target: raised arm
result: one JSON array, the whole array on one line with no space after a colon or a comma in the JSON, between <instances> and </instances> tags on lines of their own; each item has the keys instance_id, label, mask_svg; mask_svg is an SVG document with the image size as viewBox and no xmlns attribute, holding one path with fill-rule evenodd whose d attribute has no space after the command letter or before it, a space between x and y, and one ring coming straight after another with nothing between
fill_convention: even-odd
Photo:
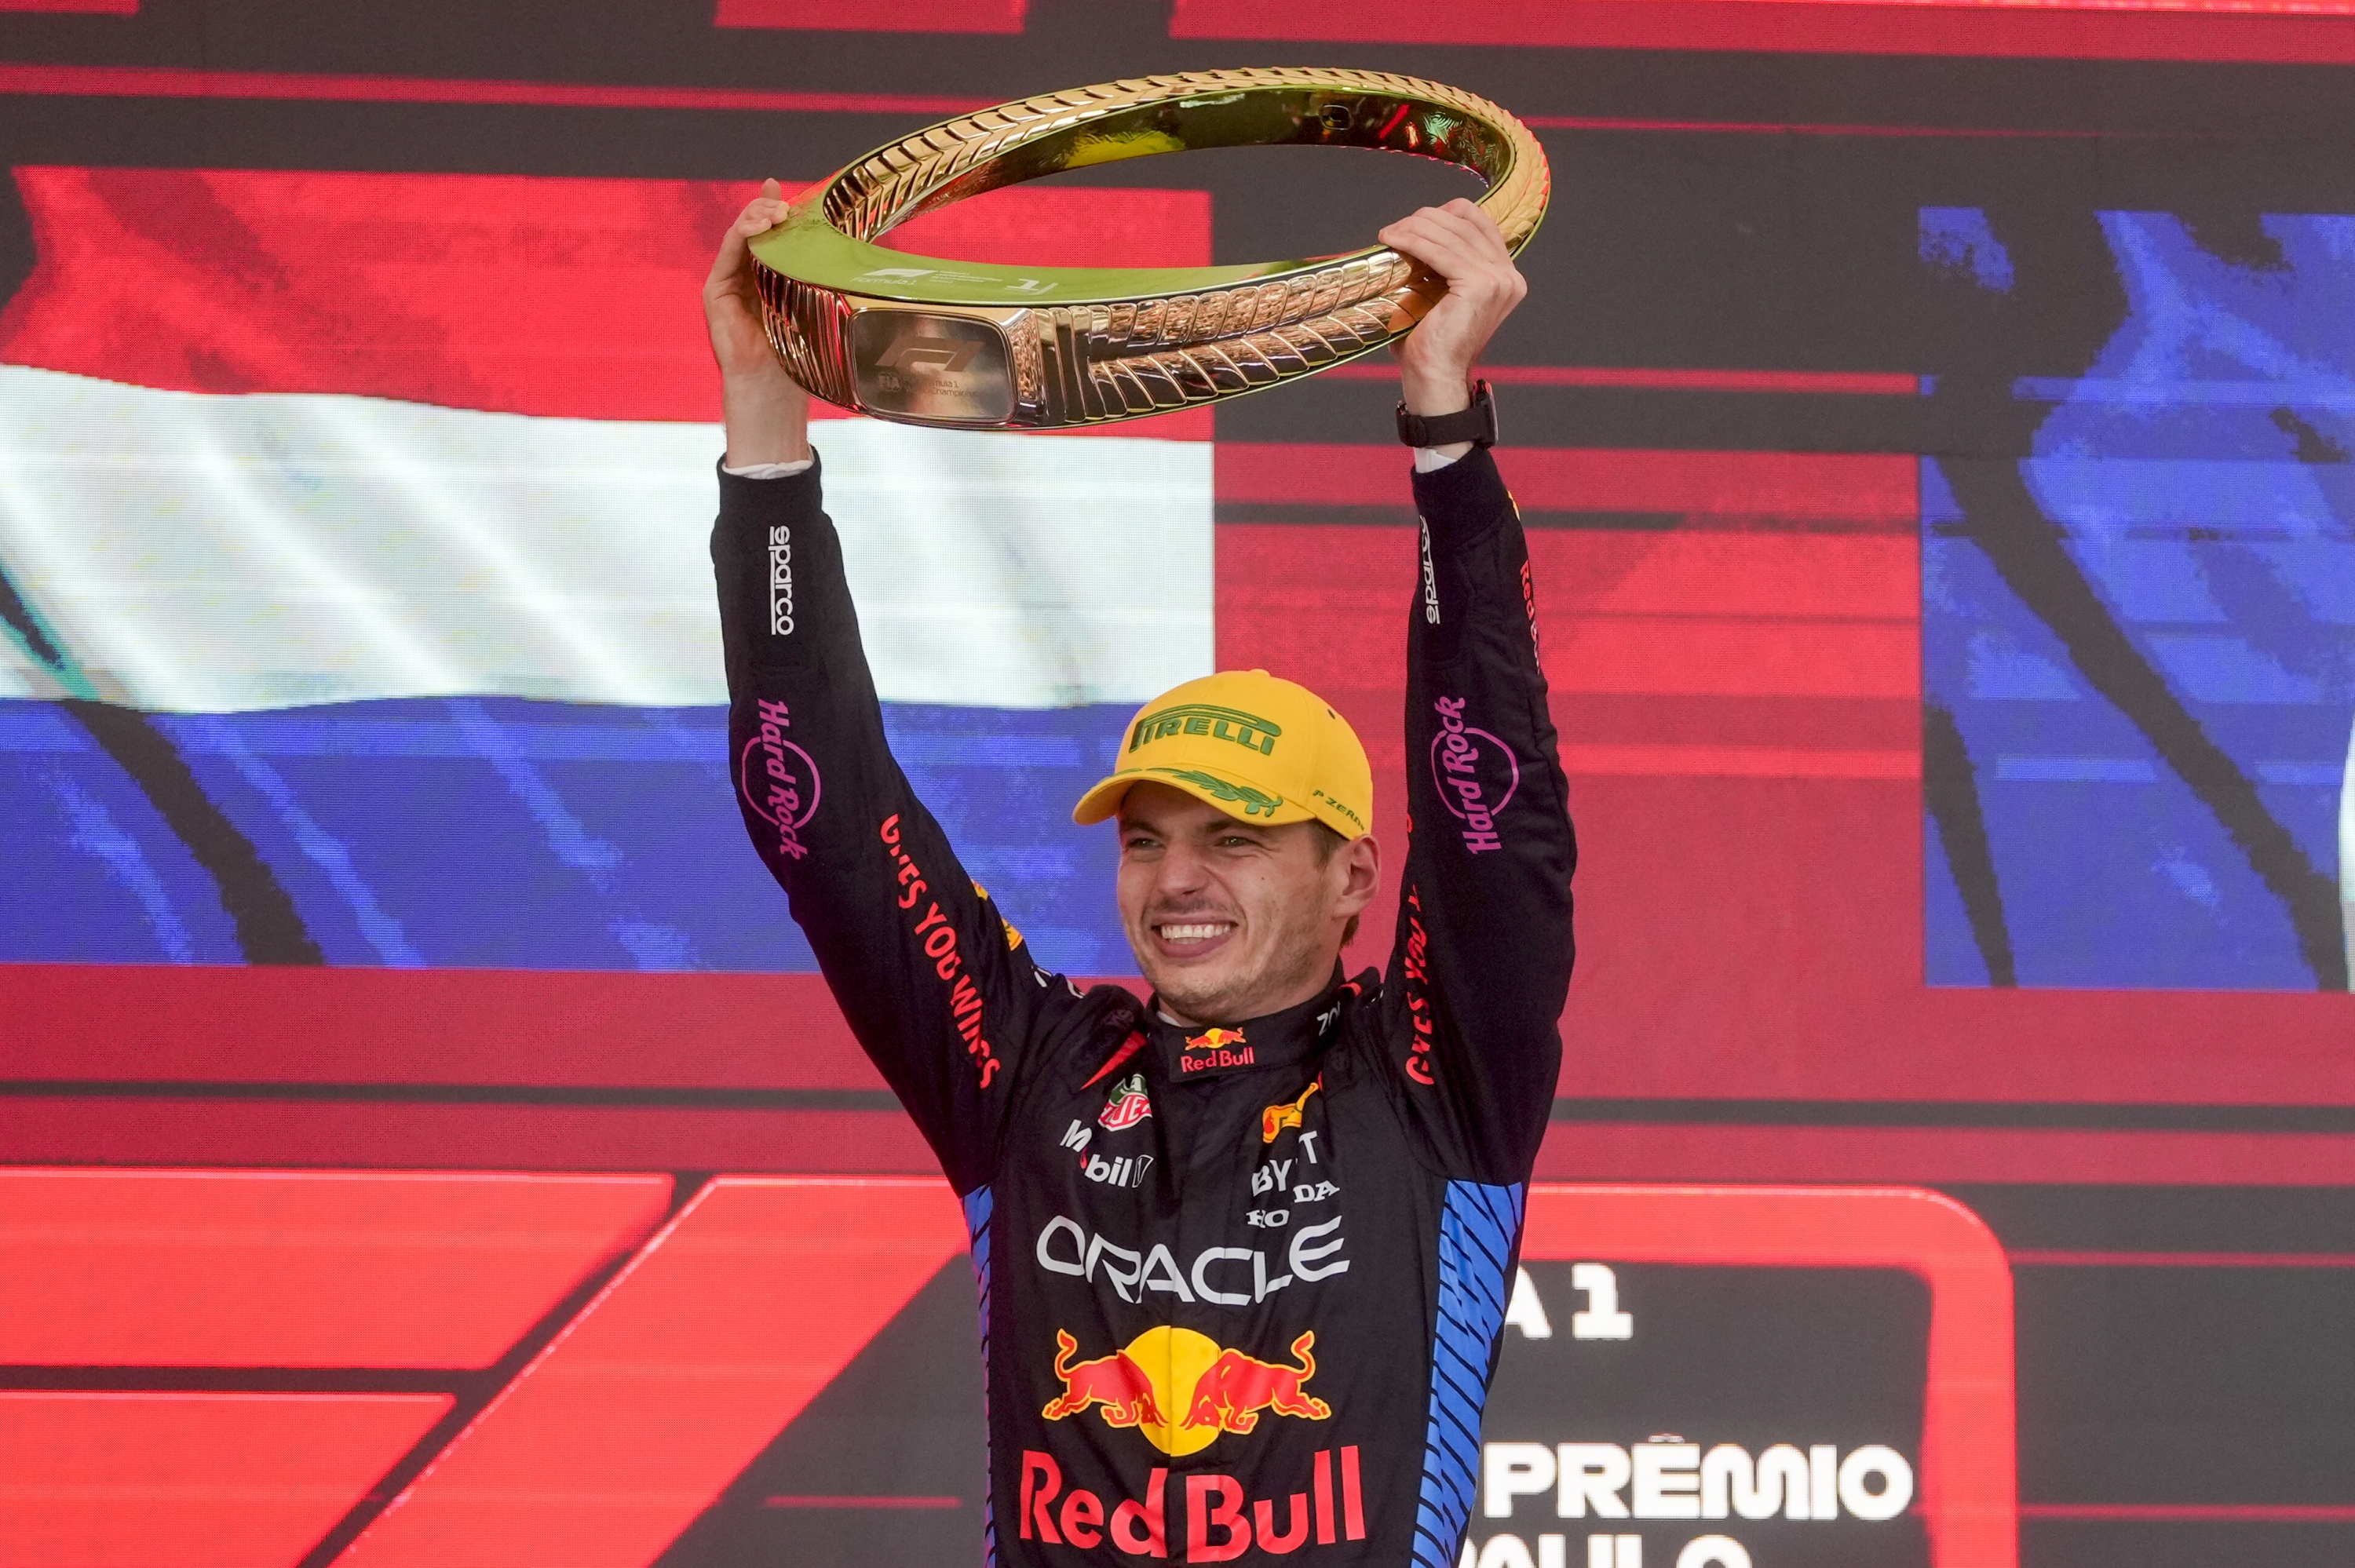
<instances>
[{"instance_id":1,"label":"raised arm","mask_svg":"<svg viewBox=\"0 0 2355 1568\"><path fill-rule=\"evenodd\" d=\"M784 217L773 181L729 230L705 291L706 313L722 379L727 443L713 546L730 705L730 755L741 811L754 845L781 885L857 1037L932 1144L959 1192L987 1181L1023 1051L1071 993L1034 966L1027 947L970 878L890 752L834 526L821 507L819 466L806 441L807 397L778 366L762 336L747 269L746 241ZM778 1020L786 1049L794 1020Z\"/></svg>"},{"instance_id":2,"label":"raised arm","mask_svg":"<svg viewBox=\"0 0 2355 1568\"><path fill-rule=\"evenodd\" d=\"M808 461L813 455L807 441L808 397L784 372L764 337L748 241L784 220L789 209L777 181L769 178L725 234L703 291L707 324L721 381L727 450L722 467L734 469Z\"/></svg>"},{"instance_id":3,"label":"raised arm","mask_svg":"<svg viewBox=\"0 0 2355 1568\"><path fill-rule=\"evenodd\" d=\"M1548 1123L1561 1060L1559 1027L1572 961L1571 881L1576 851L1538 648L1529 558L1520 519L1488 450L1464 443L1417 455L1413 489L1423 528L1423 565L1410 616L1405 740L1411 835L1386 999L1405 1015L1402 1099L1452 1174L1498 1183L1525 1181ZM1382 238L1444 277L1449 290L1401 351L1404 399L1410 413L1437 417L1470 407L1470 370L1493 333L1527 291L1492 222L1469 201L1422 211L1383 231Z\"/></svg>"}]
</instances>

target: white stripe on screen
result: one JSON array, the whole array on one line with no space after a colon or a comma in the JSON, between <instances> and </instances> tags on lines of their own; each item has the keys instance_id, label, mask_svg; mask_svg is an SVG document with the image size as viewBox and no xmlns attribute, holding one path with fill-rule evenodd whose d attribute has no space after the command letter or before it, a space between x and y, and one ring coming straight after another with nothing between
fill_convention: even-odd
<instances>
[{"instance_id":1,"label":"white stripe on screen","mask_svg":"<svg viewBox=\"0 0 2355 1568\"><path fill-rule=\"evenodd\" d=\"M210 396L162 391L0 365L0 565L101 695L151 710L226 712L375 698L472 694L659 706L724 701L707 542L715 500L716 425L530 418L327 395ZM886 700L1011 708L1135 703L1212 668L1211 446L1146 436L1074 438L947 432L843 419L820 425L816 438L879 689ZM52 695L56 684L12 638L0 637L0 694Z\"/></svg>"}]
</instances>

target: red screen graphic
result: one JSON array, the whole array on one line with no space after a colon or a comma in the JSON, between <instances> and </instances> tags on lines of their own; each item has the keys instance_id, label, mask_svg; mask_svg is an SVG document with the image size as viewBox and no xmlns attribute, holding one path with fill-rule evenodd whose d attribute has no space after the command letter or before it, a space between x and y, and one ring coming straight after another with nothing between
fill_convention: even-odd
<instances>
[{"instance_id":1,"label":"red screen graphic","mask_svg":"<svg viewBox=\"0 0 2355 1568\"><path fill-rule=\"evenodd\" d=\"M590 27L528 5L395 18L98 0L0 2L0 1564L932 1563L970 1553L984 1526L972 1276L933 1158L863 1054L729 813L709 693L558 680L625 668L645 636L615 608L666 583L683 639L709 616L703 545L719 404L696 302L717 233L768 172L793 194L929 122L1089 80L1323 55L1492 95L1540 133L1558 182L1523 307L1489 356L1581 847L1579 950L1555 1118L1539 1159L1467 1568L1887 1563L2341 1563L2355 1528L2343 1323L2355 1308L2355 1017L2329 950L2355 924L2355 664L2345 180L2355 5L2031 0L1474 0L1444 9L1177 0L1165 6L619 0ZM1375 355L1289 389L944 468L974 509L884 538L911 580L1003 512L1058 513L1110 493L1185 547L1139 568L1112 524L1029 557L1034 592L974 568L931 601L935 624L1050 648L1073 636L1062 566L1198 610L1203 667L1270 668L1326 694L1368 743L1384 847L1404 843L1400 709L1417 527L1390 422L1395 367ZM1389 165L1241 152L1135 162L964 200L891 234L910 257L1104 267L1208 265L1349 247L1432 192ZM1131 968L1102 899L1110 866L1059 824L1141 693L1015 702L942 657L886 698L900 761L1044 957L1084 979ZM317 601L388 670L428 646L410 618L539 578L432 652L557 648L504 686L318 699L293 624ZM566 576L624 508L483 500L547 455L686 474L631 547ZM1644 1510L1608 1467L1721 1454L1787 1480L1781 1511ZM860 429L821 408L830 499L911 456L857 467ZM172 695L216 668L279 646L239 702ZM861 583L873 645L921 643ZM475 551L466 570L404 569L437 539ZM1348 959L1387 958L1384 906Z\"/></svg>"},{"instance_id":2,"label":"red screen graphic","mask_svg":"<svg viewBox=\"0 0 2355 1568\"><path fill-rule=\"evenodd\" d=\"M0 1512L21 1562L144 1561L164 1542L206 1542L173 1562L296 1563L397 1459L410 1478L335 1561L378 1563L506 1563L518 1552L614 1567L654 1561L944 1266L954 1266L965 1238L947 1192L934 1181L720 1178L648 1233L668 1184L650 1179L433 1173L18 1171L0 1175L9 1202L0 1248L10 1279L48 1281L57 1297L18 1315L0 1352L20 1365L425 1369L499 1364L502 1382L463 1426L446 1423L447 1394L5 1393L14 1486ZM2012 1556L2010 1279L2000 1247L1968 1213L1933 1193L1902 1191L1539 1186L1531 1192L1523 1259L1808 1269L1904 1269L1928 1284L1931 1306L1922 1383L1921 1495L1936 1568L2009 1568ZM83 1294L99 1281L126 1287L112 1314ZM169 1308L195 1301L226 1309L218 1320ZM512 1366L509 1347L526 1339L545 1347ZM535 1282L507 1281L517 1262L540 1271Z\"/></svg>"},{"instance_id":3,"label":"red screen graphic","mask_svg":"<svg viewBox=\"0 0 2355 1568\"><path fill-rule=\"evenodd\" d=\"M2344 62L2355 52L2346 5L2230 0L1615 0L1565 5L1537 0L1488 0L1440 13L1369 16L1328 0L1273 7L1228 0L1176 0L1171 30L1178 37L1266 39L1366 39L1431 44L1474 42L1500 46L2096 58Z\"/></svg>"}]
</instances>

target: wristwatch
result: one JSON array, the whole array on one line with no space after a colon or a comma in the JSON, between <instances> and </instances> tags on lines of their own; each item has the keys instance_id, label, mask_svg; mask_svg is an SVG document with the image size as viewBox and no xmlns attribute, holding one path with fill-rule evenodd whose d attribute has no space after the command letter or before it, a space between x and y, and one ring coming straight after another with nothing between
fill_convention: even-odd
<instances>
[{"instance_id":1,"label":"wristwatch","mask_svg":"<svg viewBox=\"0 0 2355 1568\"><path fill-rule=\"evenodd\" d=\"M1406 445L1416 448L1436 448L1467 440L1480 449L1495 445L1498 433L1496 408L1488 382L1483 379L1476 383L1471 407L1448 415L1425 417L1410 413L1402 401L1396 408L1398 437Z\"/></svg>"}]
</instances>

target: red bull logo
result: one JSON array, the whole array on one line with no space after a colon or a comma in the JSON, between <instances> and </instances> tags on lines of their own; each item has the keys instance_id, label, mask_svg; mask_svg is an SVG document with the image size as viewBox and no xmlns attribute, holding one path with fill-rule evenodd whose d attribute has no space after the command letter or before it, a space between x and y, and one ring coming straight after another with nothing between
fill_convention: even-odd
<instances>
[{"instance_id":1,"label":"red bull logo","mask_svg":"<svg viewBox=\"0 0 2355 1568\"><path fill-rule=\"evenodd\" d=\"M1316 1363L1310 1352L1316 1334L1305 1330L1290 1347L1297 1365L1286 1366L1253 1359L1230 1348L1198 1379L1184 1425L1190 1427L1211 1425L1240 1435L1253 1430L1261 1412L1322 1421L1331 1414L1329 1404L1303 1393L1302 1384L1315 1374Z\"/></svg>"},{"instance_id":2,"label":"red bull logo","mask_svg":"<svg viewBox=\"0 0 2355 1568\"><path fill-rule=\"evenodd\" d=\"M1060 1329L1054 1372L1065 1389L1041 1411L1046 1419L1058 1422L1095 1407L1108 1426L1137 1429L1156 1449L1175 1457L1198 1452L1224 1433L1249 1434L1263 1414L1321 1421L1332 1415L1332 1406L1303 1387L1316 1374L1315 1331L1304 1331L1291 1345L1292 1364L1258 1360L1189 1329L1156 1325L1107 1356L1078 1361L1078 1340Z\"/></svg>"},{"instance_id":3,"label":"red bull logo","mask_svg":"<svg viewBox=\"0 0 2355 1568\"><path fill-rule=\"evenodd\" d=\"M1181 1073L1191 1073L1215 1068L1249 1065L1254 1062L1254 1056L1242 1031L1214 1026L1199 1034L1186 1038L1179 1064Z\"/></svg>"},{"instance_id":4,"label":"red bull logo","mask_svg":"<svg viewBox=\"0 0 2355 1568\"><path fill-rule=\"evenodd\" d=\"M1306 1546L1363 1541L1368 1535L1359 1446L1353 1445L1315 1452L1304 1489L1279 1498L1247 1499L1243 1485L1234 1475L1196 1471L1184 1475L1182 1561L1188 1563L1231 1562L1252 1550L1281 1556ZM1017 1512L1018 1538L1092 1552L1108 1543L1124 1555L1168 1559L1174 1543L1169 1526L1169 1471L1157 1466L1149 1472L1144 1496L1112 1502L1082 1486L1067 1489L1063 1467L1050 1453L1024 1450Z\"/></svg>"},{"instance_id":5,"label":"red bull logo","mask_svg":"<svg viewBox=\"0 0 2355 1568\"><path fill-rule=\"evenodd\" d=\"M1041 1412L1045 1419L1055 1421L1083 1413L1092 1405L1100 1406L1100 1413L1108 1426L1122 1427L1163 1424L1152 1382L1137 1362L1124 1350L1086 1361L1072 1361L1079 1344L1068 1331L1058 1330L1056 1337L1059 1349L1053 1370L1064 1385L1064 1393L1049 1402Z\"/></svg>"}]
</instances>

